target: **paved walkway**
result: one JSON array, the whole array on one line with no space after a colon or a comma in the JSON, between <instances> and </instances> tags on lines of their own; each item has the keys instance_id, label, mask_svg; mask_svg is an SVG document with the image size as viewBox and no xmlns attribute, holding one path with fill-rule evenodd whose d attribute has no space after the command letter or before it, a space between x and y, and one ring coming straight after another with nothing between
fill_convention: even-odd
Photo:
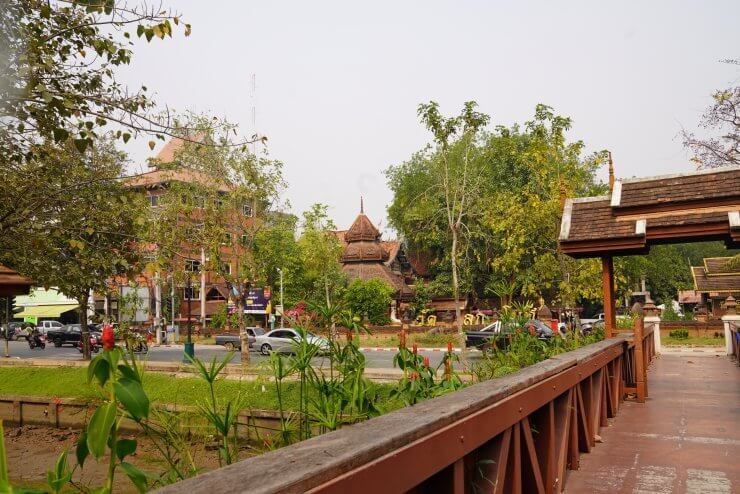
<instances>
[{"instance_id":1,"label":"paved walkway","mask_svg":"<svg viewBox=\"0 0 740 494\"><path fill-rule=\"evenodd\" d=\"M565 493L695 493L707 494L740 492L740 369L728 357L688 352L665 354L654 361L648 375L649 397L646 403L625 402L612 426L601 430L603 444L597 444L592 453L581 455L580 470L571 473L566 484Z\"/></svg>"}]
</instances>

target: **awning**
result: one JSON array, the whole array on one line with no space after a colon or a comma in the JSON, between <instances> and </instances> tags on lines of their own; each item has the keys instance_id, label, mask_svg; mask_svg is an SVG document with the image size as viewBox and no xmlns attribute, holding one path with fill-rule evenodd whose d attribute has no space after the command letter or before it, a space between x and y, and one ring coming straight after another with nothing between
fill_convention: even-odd
<instances>
[{"instance_id":1,"label":"awning","mask_svg":"<svg viewBox=\"0 0 740 494\"><path fill-rule=\"evenodd\" d=\"M76 310L79 306L66 304L64 305L56 305L30 306L26 307L20 312L15 314L13 318L22 318L26 316L32 316L42 318L55 317L59 317L62 313L73 310Z\"/></svg>"}]
</instances>

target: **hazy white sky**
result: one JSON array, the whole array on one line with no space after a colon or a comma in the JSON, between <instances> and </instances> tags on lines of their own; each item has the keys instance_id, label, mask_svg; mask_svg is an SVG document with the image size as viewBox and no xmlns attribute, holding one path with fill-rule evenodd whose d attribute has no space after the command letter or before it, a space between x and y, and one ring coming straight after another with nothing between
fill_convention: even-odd
<instances>
[{"instance_id":1,"label":"hazy white sky","mask_svg":"<svg viewBox=\"0 0 740 494\"><path fill-rule=\"evenodd\" d=\"M121 78L133 87L143 83L156 92L158 101L180 110L208 111L240 124L245 134L252 133L252 106L256 106L257 131L268 136L270 155L284 162L289 187L285 194L297 214L316 201L326 203L339 228L347 228L358 212L360 194L365 196L365 210L375 222L386 226L386 207L392 198L382 172L390 165L400 163L430 140L416 117L417 104L435 99L446 113L456 113L465 100L476 100L496 125L529 120L537 103L546 103L575 121L569 137L584 140L589 150L611 149L618 177L690 171L692 167L678 135L681 127L694 128L713 91L739 81L739 67L720 63L721 58L740 58L740 1L565 2L495 1L288 1L164 0L194 26L188 39L178 32L172 40L137 43L134 61ZM127 149L139 164L151 155L143 139ZM252 99L250 79L256 73L257 97Z\"/></svg>"}]
</instances>

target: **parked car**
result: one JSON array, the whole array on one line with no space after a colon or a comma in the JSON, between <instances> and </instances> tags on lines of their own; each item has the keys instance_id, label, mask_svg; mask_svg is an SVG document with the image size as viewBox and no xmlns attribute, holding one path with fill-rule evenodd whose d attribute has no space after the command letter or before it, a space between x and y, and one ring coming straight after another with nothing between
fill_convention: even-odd
<instances>
[{"instance_id":1,"label":"parked car","mask_svg":"<svg viewBox=\"0 0 740 494\"><path fill-rule=\"evenodd\" d=\"M489 349L495 343L498 349L504 348L509 345L507 336L513 333L516 328L510 327L504 328L502 321L496 321L482 329L477 331L470 331L466 332L466 347L474 347L483 350Z\"/></svg>"},{"instance_id":2,"label":"parked car","mask_svg":"<svg viewBox=\"0 0 740 494\"><path fill-rule=\"evenodd\" d=\"M296 330L291 328L282 328L269 331L263 335L256 336L254 346L259 349L259 352L264 355L268 355L272 352L287 353L295 353L295 348L301 339L300 333ZM328 340L322 337L317 336L310 332L306 332L306 339L308 343L318 346L321 352L328 352L330 344Z\"/></svg>"},{"instance_id":3,"label":"parked car","mask_svg":"<svg viewBox=\"0 0 740 494\"><path fill-rule=\"evenodd\" d=\"M225 347L229 350L241 350L241 339L239 335L222 334L224 335L215 335L215 342L217 345L221 345ZM246 328L247 334L248 348L252 349L257 336L261 336L265 334L265 329L257 327L250 327Z\"/></svg>"},{"instance_id":4,"label":"parked car","mask_svg":"<svg viewBox=\"0 0 740 494\"><path fill-rule=\"evenodd\" d=\"M46 321L41 321L37 323L37 328L42 334L46 334L50 330L60 330L63 326L61 322L52 320L48 320Z\"/></svg>"},{"instance_id":5,"label":"parked car","mask_svg":"<svg viewBox=\"0 0 740 494\"><path fill-rule=\"evenodd\" d=\"M60 347L64 345L68 345L77 346L81 340L81 324L67 324L58 329L48 330L46 333L46 337L47 341L53 343L55 347ZM94 325L88 325L88 329L91 335L99 335L100 333Z\"/></svg>"},{"instance_id":6,"label":"parked car","mask_svg":"<svg viewBox=\"0 0 740 494\"><path fill-rule=\"evenodd\" d=\"M12 341L16 341L20 338L25 338L28 333L23 326L29 323L17 322L11 322L8 324L3 324L2 326L0 338L6 338ZM6 325L7 327L7 334L6 331Z\"/></svg>"}]
</instances>

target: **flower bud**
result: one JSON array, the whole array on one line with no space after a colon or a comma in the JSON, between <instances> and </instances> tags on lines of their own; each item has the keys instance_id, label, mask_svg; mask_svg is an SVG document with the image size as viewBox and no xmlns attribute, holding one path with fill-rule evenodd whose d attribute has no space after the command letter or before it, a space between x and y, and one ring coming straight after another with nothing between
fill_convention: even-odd
<instances>
[{"instance_id":1,"label":"flower bud","mask_svg":"<svg viewBox=\"0 0 740 494\"><path fill-rule=\"evenodd\" d=\"M418 352L418 346L415 342L412 347L412 351L415 356Z\"/></svg>"},{"instance_id":2,"label":"flower bud","mask_svg":"<svg viewBox=\"0 0 740 494\"><path fill-rule=\"evenodd\" d=\"M102 346L104 351L108 351L112 350L115 346L115 334L113 328L109 325L107 325L103 328L101 340Z\"/></svg>"},{"instance_id":3,"label":"flower bud","mask_svg":"<svg viewBox=\"0 0 740 494\"><path fill-rule=\"evenodd\" d=\"M425 356L423 362L423 363L425 367L429 367L430 365L430 361L428 356Z\"/></svg>"}]
</instances>

